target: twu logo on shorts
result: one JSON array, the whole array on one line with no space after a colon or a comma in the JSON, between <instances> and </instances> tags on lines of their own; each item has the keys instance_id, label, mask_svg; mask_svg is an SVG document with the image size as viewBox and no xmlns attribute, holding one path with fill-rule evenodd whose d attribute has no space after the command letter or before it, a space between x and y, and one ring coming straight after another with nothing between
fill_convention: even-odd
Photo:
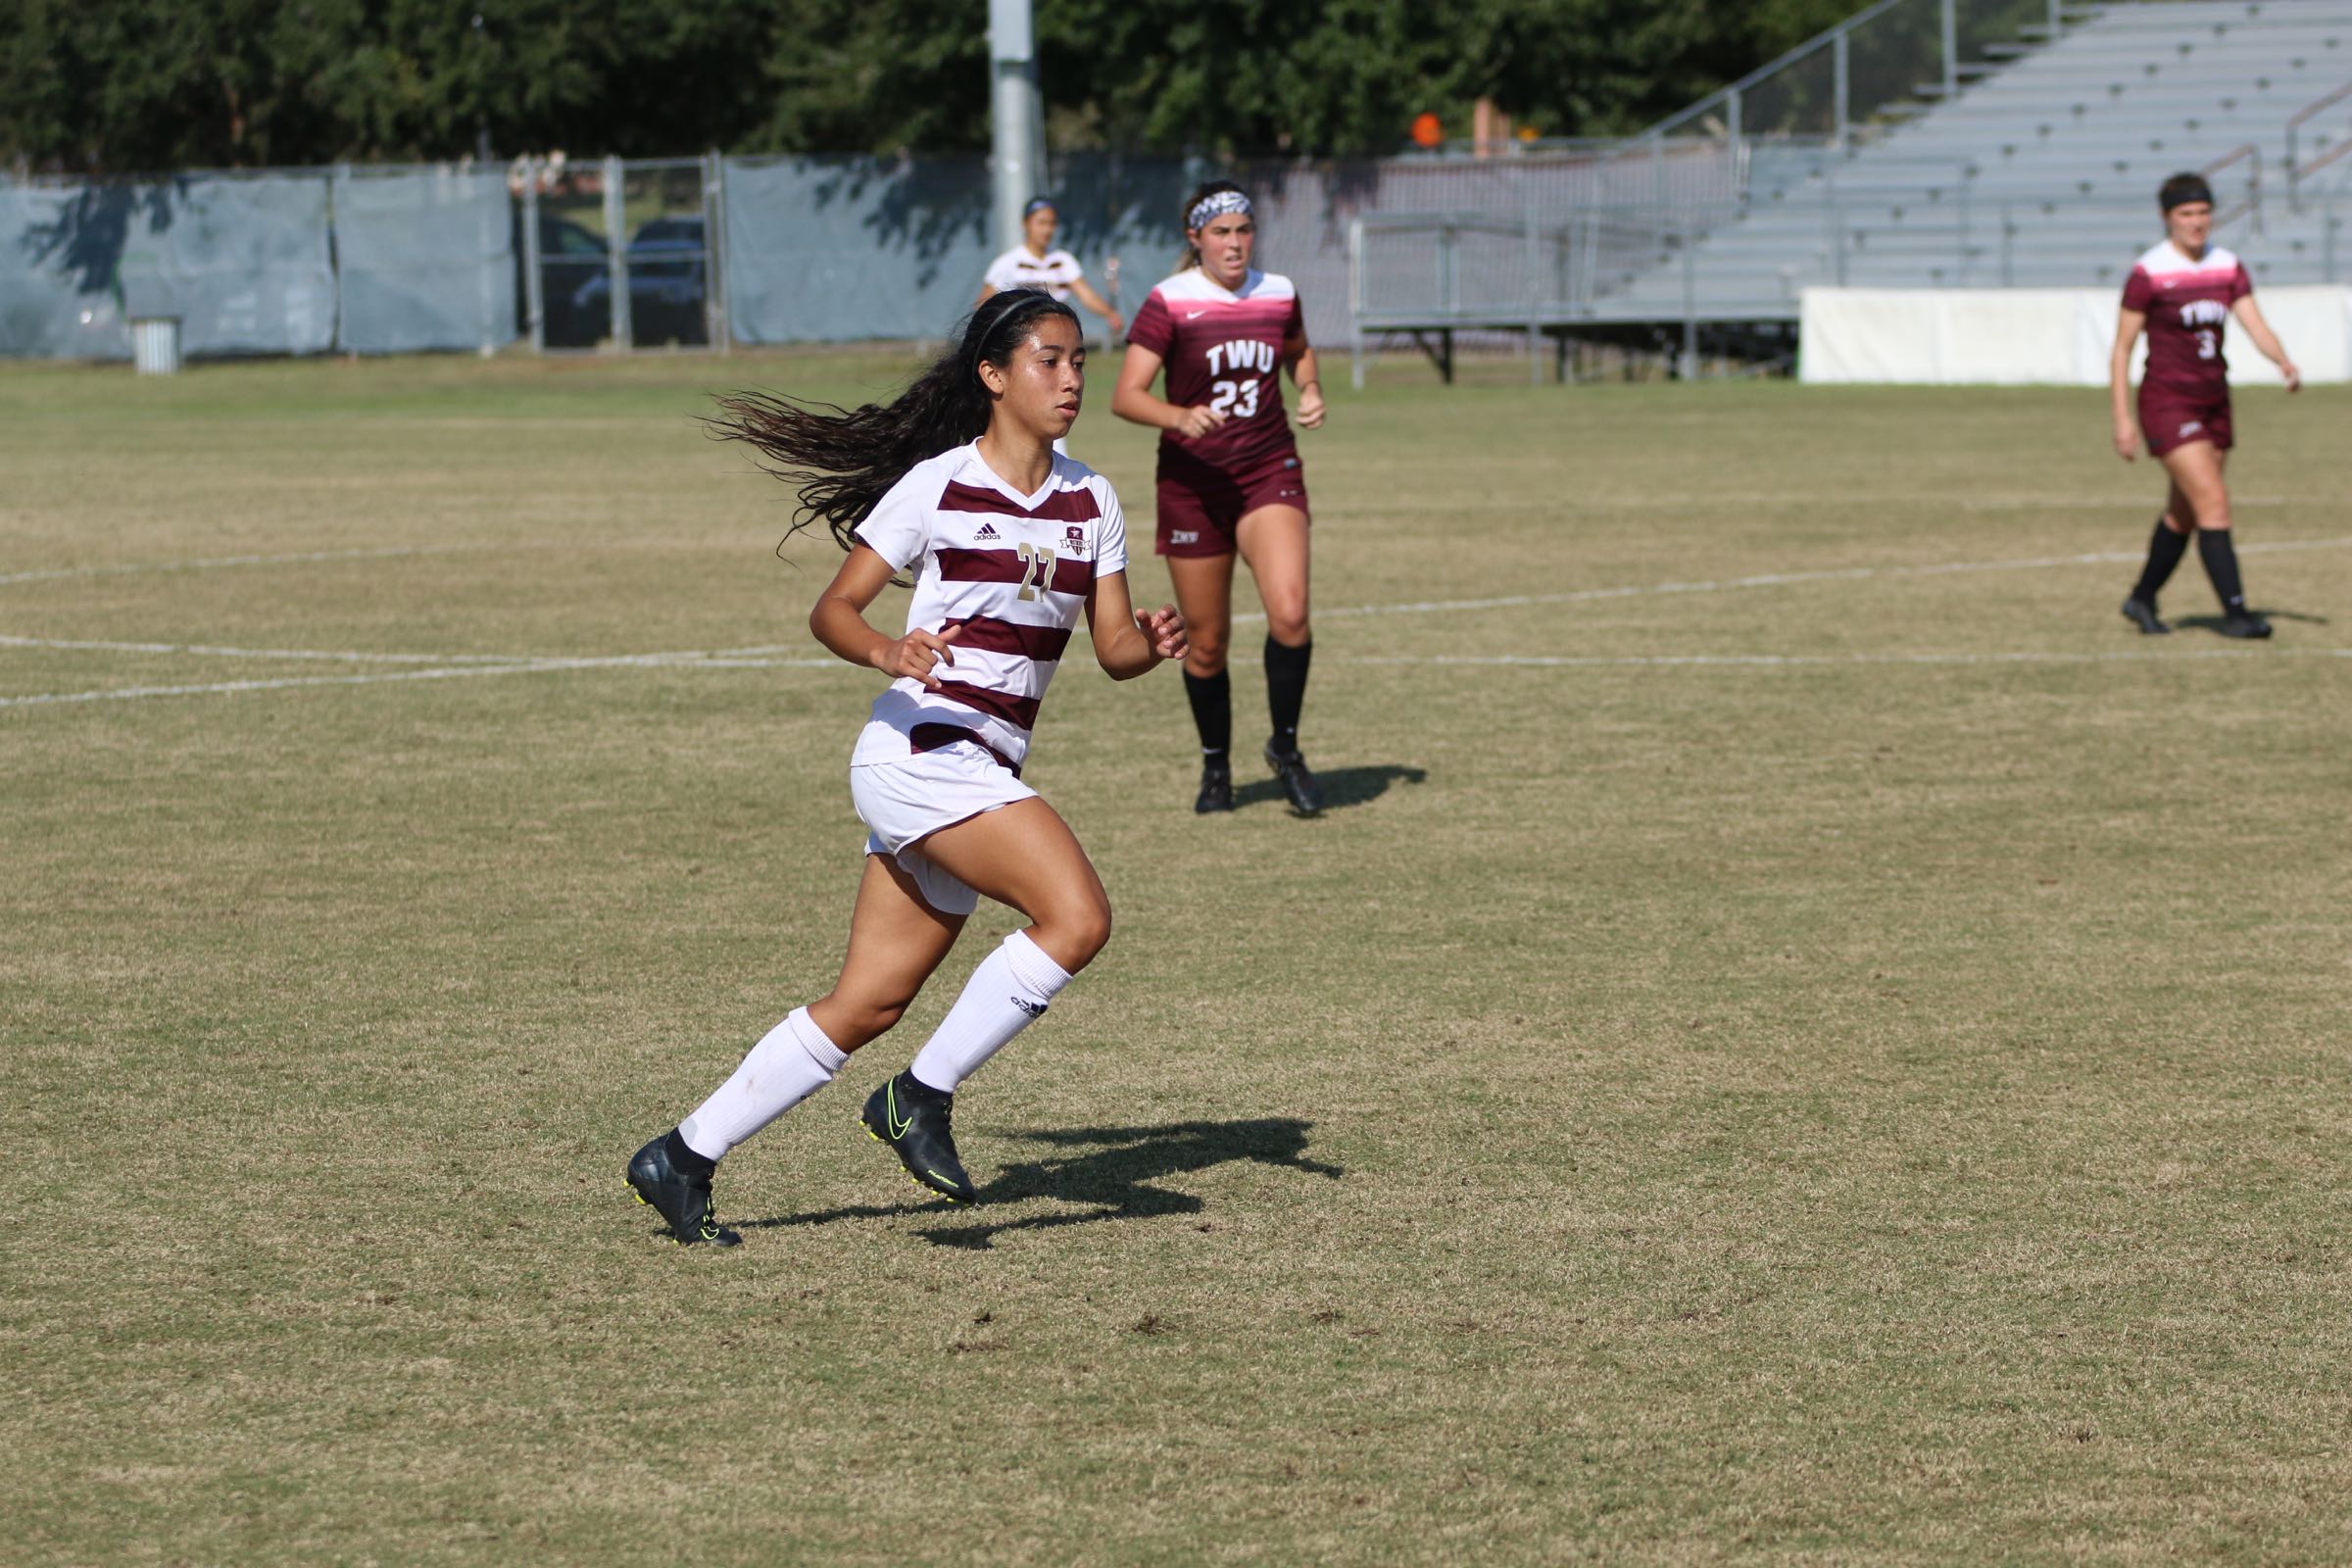
<instances>
[{"instance_id":1,"label":"twu logo on shorts","mask_svg":"<svg viewBox=\"0 0 2352 1568\"><path fill-rule=\"evenodd\" d=\"M2179 437L2184 438L2200 431L2203 427L2202 421L2190 421L2180 425L2177 433Z\"/></svg>"}]
</instances>

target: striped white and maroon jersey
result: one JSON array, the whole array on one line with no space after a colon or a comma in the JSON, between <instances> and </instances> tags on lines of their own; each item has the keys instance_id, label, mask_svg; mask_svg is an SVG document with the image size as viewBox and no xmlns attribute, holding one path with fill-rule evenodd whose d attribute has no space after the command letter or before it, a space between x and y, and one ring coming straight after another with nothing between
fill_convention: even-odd
<instances>
[{"instance_id":1,"label":"striped white and maroon jersey","mask_svg":"<svg viewBox=\"0 0 2352 1568\"><path fill-rule=\"evenodd\" d=\"M2227 363L2222 346L2230 310L2236 300L2252 293L2251 279L2239 259L2224 247L2208 245L2199 259L2185 256L2167 239L2140 255L2126 282L2121 303L2125 309L2145 313L2149 351L2140 388L2143 396L2204 401L2228 397Z\"/></svg>"},{"instance_id":2,"label":"striped white and maroon jersey","mask_svg":"<svg viewBox=\"0 0 2352 1568\"><path fill-rule=\"evenodd\" d=\"M1161 444L1224 468L1242 470L1297 448L1283 405L1279 373L1283 361L1307 347L1302 313L1294 285L1284 276L1250 270L1238 290L1228 291L1196 268L1162 280L1139 310L1128 334L1130 343L1158 355L1166 368L1166 401L1183 408L1205 404L1228 414L1227 422L1190 441L1163 430Z\"/></svg>"},{"instance_id":3,"label":"striped white and maroon jersey","mask_svg":"<svg viewBox=\"0 0 2352 1568\"><path fill-rule=\"evenodd\" d=\"M1041 260L1024 246L1016 247L996 258L987 269L983 281L1000 291L1020 287L1042 288L1056 301L1067 302L1072 284L1085 276L1080 265L1069 251L1058 249L1050 251Z\"/></svg>"},{"instance_id":4,"label":"striped white and maroon jersey","mask_svg":"<svg viewBox=\"0 0 2352 1568\"><path fill-rule=\"evenodd\" d=\"M974 442L923 462L905 474L855 532L895 569L915 574L906 630L964 628L952 647L954 663L936 665L937 692L910 677L897 679L878 697L852 764L891 761L961 740L976 740L1018 773L1036 727L1041 702L1076 627L1092 582L1127 568L1123 514L1109 481L1075 460L1056 455L1043 489L1021 496L982 461Z\"/></svg>"}]
</instances>

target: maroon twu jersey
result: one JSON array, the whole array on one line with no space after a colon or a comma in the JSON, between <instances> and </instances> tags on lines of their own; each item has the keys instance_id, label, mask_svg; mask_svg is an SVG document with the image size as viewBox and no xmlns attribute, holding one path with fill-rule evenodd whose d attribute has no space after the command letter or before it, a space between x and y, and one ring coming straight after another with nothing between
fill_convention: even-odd
<instances>
[{"instance_id":1,"label":"maroon twu jersey","mask_svg":"<svg viewBox=\"0 0 2352 1568\"><path fill-rule=\"evenodd\" d=\"M1166 368L1166 401L1180 407L1206 405L1230 416L1225 423L1190 441L1164 431L1161 444L1230 471L1246 470L1296 449L1281 395L1280 372L1286 349L1296 354L1305 346L1303 318L1297 293L1288 277L1251 270L1232 292L1212 282L1197 268L1169 277L1154 288L1135 317L1128 341L1159 356Z\"/></svg>"},{"instance_id":2,"label":"maroon twu jersey","mask_svg":"<svg viewBox=\"0 0 2352 1568\"><path fill-rule=\"evenodd\" d=\"M2209 245L2200 259L2186 257L2167 239L2140 256L2124 287L2122 307L2146 314L2148 354L2141 384L2141 397L2185 402L2219 401L2228 397L2227 365L2222 343L2232 304L2253 292L2250 277L2234 253Z\"/></svg>"}]
</instances>

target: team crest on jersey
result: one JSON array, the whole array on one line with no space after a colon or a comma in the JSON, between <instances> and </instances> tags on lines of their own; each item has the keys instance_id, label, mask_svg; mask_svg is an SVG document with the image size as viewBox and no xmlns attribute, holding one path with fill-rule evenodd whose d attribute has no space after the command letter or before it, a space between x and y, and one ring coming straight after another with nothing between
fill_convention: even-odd
<instances>
[{"instance_id":1,"label":"team crest on jersey","mask_svg":"<svg viewBox=\"0 0 2352 1568\"><path fill-rule=\"evenodd\" d=\"M1085 529L1079 525L1073 524L1065 527L1064 547L1074 552L1083 552L1086 544Z\"/></svg>"}]
</instances>

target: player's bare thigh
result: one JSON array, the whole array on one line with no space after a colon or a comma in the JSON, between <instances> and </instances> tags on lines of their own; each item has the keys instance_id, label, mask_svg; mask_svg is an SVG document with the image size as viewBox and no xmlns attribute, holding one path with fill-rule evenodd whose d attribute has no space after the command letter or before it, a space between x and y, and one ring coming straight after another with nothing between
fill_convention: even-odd
<instances>
[{"instance_id":1,"label":"player's bare thigh","mask_svg":"<svg viewBox=\"0 0 2352 1568\"><path fill-rule=\"evenodd\" d=\"M1275 505L1256 509L1242 516L1235 531L1241 554L1250 564L1268 616L1269 630L1276 641L1293 648L1305 644L1311 635L1309 616L1309 521L1306 514L1294 506Z\"/></svg>"},{"instance_id":2,"label":"player's bare thigh","mask_svg":"<svg viewBox=\"0 0 2352 1568\"><path fill-rule=\"evenodd\" d=\"M843 1052L854 1052L890 1029L951 950L967 917L940 912L923 902L911 877L888 855L868 855L853 912L849 948L833 991L809 1006L810 1017Z\"/></svg>"},{"instance_id":3,"label":"player's bare thigh","mask_svg":"<svg viewBox=\"0 0 2352 1568\"><path fill-rule=\"evenodd\" d=\"M2172 495L2168 500L2168 514L2200 529L2227 530L2232 525L2225 475L2227 454L2209 441L2199 440L2182 444L2164 454L2160 460L2172 481ZM2177 503L2186 503L2187 517L2170 509Z\"/></svg>"},{"instance_id":4,"label":"player's bare thigh","mask_svg":"<svg viewBox=\"0 0 2352 1568\"><path fill-rule=\"evenodd\" d=\"M1165 558L1179 609L1185 616L1189 645L1184 666L1190 674L1203 678L1215 675L1225 667L1231 633L1231 600L1235 556L1225 555Z\"/></svg>"},{"instance_id":5,"label":"player's bare thigh","mask_svg":"<svg viewBox=\"0 0 2352 1568\"><path fill-rule=\"evenodd\" d=\"M1094 867L1063 819L1040 798L1031 797L956 823L919 840L922 853L948 872L985 896L1014 907L1033 922L1030 938L1062 968L1075 974L1107 943L1111 918L1108 898Z\"/></svg>"}]
</instances>

